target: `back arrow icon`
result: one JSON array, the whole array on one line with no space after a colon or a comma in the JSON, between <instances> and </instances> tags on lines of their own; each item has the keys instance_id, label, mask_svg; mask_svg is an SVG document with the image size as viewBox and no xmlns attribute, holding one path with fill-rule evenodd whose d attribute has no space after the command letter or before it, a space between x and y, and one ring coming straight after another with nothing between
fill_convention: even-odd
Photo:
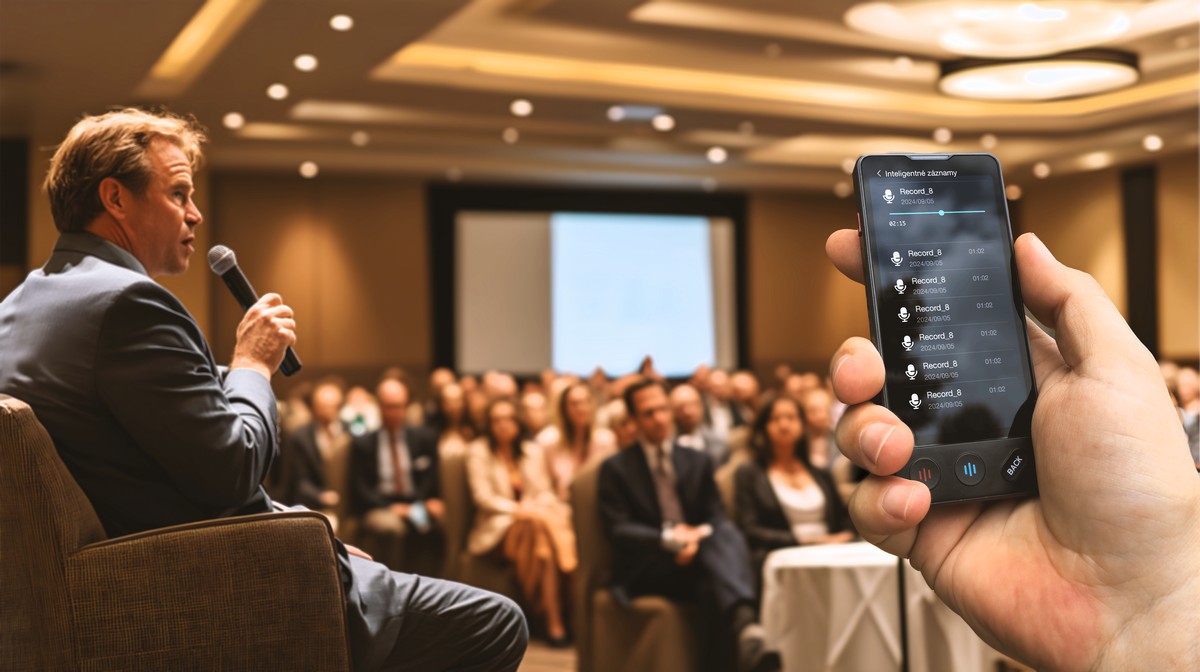
<instances>
[{"instance_id":1,"label":"back arrow icon","mask_svg":"<svg viewBox=\"0 0 1200 672\"><path fill-rule=\"evenodd\" d=\"M881 170L877 170L877 177L882 177L881 172Z\"/></svg>"}]
</instances>

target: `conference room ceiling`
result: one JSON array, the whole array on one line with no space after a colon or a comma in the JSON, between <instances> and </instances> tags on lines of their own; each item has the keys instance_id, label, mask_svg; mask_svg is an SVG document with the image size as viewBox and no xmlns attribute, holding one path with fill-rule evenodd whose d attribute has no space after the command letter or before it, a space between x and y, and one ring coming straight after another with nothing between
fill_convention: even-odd
<instances>
[{"instance_id":1,"label":"conference room ceiling","mask_svg":"<svg viewBox=\"0 0 1200 672\"><path fill-rule=\"evenodd\" d=\"M298 173L302 163L313 162L320 174L401 174L436 180L715 189L794 189L848 192L847 160L867 151L991 151L1001 157L1011 181L1030 182L1034 165L1055 175L1152 160L1145 136L1160 136L1163 153L1196 151L1200 74L1197 32L1200 4L1192 0L1110 2L1136 16L1122 35L1098 39L1071 33L1079 22L1067 22L1052 36L1065 44L1135 53L1141 78L1132 86L1101 94L1042 102L988 102L947 96L939 91L940 64L961 58L931 39L863 33L848 26L845 15L860 2L765 0L0 0L0 135L54 138L79 114L130 104L160 104L195 115L211 130L210 165L217 170ZM304 73L293 64L301 53L316 56L316 69ZM343 31L330 27L333 15L351 16L353 27ZM285 100L267 97L272 83L288 87ZM516 99L532 104L528 117L513 114ZM223 123L232 111L244 120L236 130Z\"/></svg>"}]
</instances>

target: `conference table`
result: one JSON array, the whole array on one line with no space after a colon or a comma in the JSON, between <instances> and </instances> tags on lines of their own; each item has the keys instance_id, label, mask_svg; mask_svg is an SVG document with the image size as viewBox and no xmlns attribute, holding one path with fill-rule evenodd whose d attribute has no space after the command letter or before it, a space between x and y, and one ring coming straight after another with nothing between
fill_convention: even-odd
<instances>
[{"instance_id":1,"label":"conference table","mask_svg":"<svg viewBox=\"0 0 1200 672\"><path fill-rule=\"evenodd\" d=\"M899 567L897 558L865 542L847 544L787 548L776 551L767 557L764 569L762 620L768 644L781 653L785 672L850 672L902 670L902 644L899 605ZM982 672L994 670L1001 655L987 645L933 593L920 575L904 560L908 638L908 669L912 672Z\"/></svg>"}]
</instances>

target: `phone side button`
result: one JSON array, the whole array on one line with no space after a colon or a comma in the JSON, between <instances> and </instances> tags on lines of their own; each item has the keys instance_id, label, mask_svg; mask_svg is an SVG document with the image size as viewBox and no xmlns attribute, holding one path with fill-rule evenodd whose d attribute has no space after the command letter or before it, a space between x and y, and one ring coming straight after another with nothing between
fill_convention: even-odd
<instances>
[{"instance_id":1,"label":"phone side button","mask_svg":"<svg viewBox=\"0 0 1200 672\"><path fill-rule=\"evenodd\" d=\"M955 474L958 481L964 485L971 486L978 485L984 478L984 461L975 454L965 453L958 458L955 467Z\"/></svg>"},{"instance_id":2,"label":"phone side button","mask_svg":"<svg viewBox=\"0 0 1200 672\"><path fill-rule=\"evenodd\" d=\"M1002 473L1004 479L1010 483L1018 479L1030 460L1026 454L1025 449L1019 448L1011 453L1005 461Z\"/></svg>"},{"instance_id":3,"label":"phone side button","mask_svg":"<svg viewBox=\"0 0 1200 672\"><path fill-rule=\"evenodd\" d=\"M924 484L932 491L938 484L940 479L940 471L936 463L932 460L928 458L920 458L913 463L909 473L909 479L918 481Z\"/></svg>"}]
</instances>

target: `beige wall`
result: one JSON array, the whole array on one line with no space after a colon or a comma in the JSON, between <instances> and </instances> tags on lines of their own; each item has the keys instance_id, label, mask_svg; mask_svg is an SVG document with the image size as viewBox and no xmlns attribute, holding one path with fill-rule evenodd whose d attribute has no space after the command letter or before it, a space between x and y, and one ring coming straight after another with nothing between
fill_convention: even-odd
<instances>
[{"instance_id":1,"label":"beige wall","mask_svg":"<svg viewBox=\"0 0 1200 672\"><path fill-rule=\"evenodd\" d=\"M1157 266L1159 299L1159 326L1160 354L1163 358L1192 361L1200 359L1200 254L1200 173L1196 154L1182 154L1161 162L1158 167L1158 189L1157 193L1159 262Z\"/></svg>"},{"instance_id":2,"label":"beige wall","mask_svg":"<svg viewBox=\"0 0 1200 672\"><path fill-rule=\"evenodd\" d=\"M1127 315L1127 294L1120 175L1115 168L1045 180L1026 185L1020 206L1023 231L1035 233L1062 263L1086 271L1095 277L1121 312Z\"/></svg>"},{"instance_id":3,"label":"beige wall","mask_svg":"<svg viewBox=\"0 0 1200 672\"><path fill-rule=\"evenodd\" d=\"M378 178L324 178L308 182L298 177L221 174L213 179L212 240L233 248L243 269L259 294L278 291L295 310L298 327L297 352L309 372L382 368L391 365L404 366L420 373L431 360L428 250L423 186L417 182ZM230 358L241 311L216 276L210 276L213 287L213 348L219 360Z\"/></svg>"},{"instance_id":4,"label":"beige wall","mask_svg":"<svg viewBox=\"0 0 1200 672\"><path fill-rule=\"evenodd\" d=\"M786 363L826 375L832 354L845 338L854 335L869 337L865 293L862 286L845 278L829 263L824 250L825 240L832 231L841 228L854 228L856 221L854 200L816 194L759 193L751 195L748 206L747 305L749 348L752 365L760 375L768 375L775 364Z\"/></svg>"}]
</instances>

